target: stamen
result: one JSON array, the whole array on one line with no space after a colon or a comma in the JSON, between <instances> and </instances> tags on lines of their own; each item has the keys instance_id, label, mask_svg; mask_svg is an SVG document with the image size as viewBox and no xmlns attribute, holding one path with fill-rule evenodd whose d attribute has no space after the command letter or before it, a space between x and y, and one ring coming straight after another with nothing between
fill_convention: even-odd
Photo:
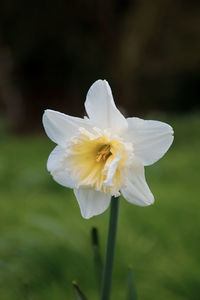
<instances>
[{"instance_id":1,"label":"stamen","mask_svg":"<svg viewBox=\"0 0 200 300\"><path fill-rule=\"evenodd\" d=\"M104 145L99 149L99 150L96 156L96 161L98 162L102 161L106 161L108 157L112 154L110 150L111 148L112 147L108 144Z\"/></svg>"}]
</instances>

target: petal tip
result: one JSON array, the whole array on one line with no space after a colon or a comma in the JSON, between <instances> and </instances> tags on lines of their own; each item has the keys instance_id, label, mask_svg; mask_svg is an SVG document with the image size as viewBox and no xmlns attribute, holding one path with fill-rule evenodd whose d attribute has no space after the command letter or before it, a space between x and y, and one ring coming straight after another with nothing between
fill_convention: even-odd
<instances>
[{"instance_id":1,"label":"petal tip","mask_svg":"<svg viewBox=\"0 0 200 300\"><path fill-rule=\"evenodd\" d=\"M88 215L81 212L82 217L87 220L95 216L93 215Z\"/></svg>"},{"instance_id":2,"label":"petal tip","mask_svg":"<svg viewBox=\"0 0 200 300\"><path fill-rule=\"evenodd\" d=\"M94 82L93 83L90 88L89 90L93 87L97 86L101 87L105 85L108 86L109 86L108 81L105 79L99 79Z\"/></svg>"},{"instance_id":3,"label":"petal tip","mask_svg":"<svg viewBox=\"0 0 200 300\"><path fill-rule=\"evenodd\" d=\"M42 117L43 125L46 119L49 119L52 114L53 113L56 111L49 109L45 109Z\"/></svg>"},{"instance_id":4,"label":"petal tip","mask_svg":"<svg viewBox=\"0 0 200 300\"><path fill-rule=\"evenodd\" d=\"M147 206L151 205L155 203L155 199L153 195L152 195L151 199L148 199Z\"/></svg>"},{"instance_id":5,"label":"petal tip","mask_svg":"<svg viewBox=\"0 0 200 300\"><path fill-rule=\"evenodd\" d=\"M154 204L155 200L153 194L152 197L145 201L146 202L141 202L141 205L140 206L146 207Z\"/></svg>"},{"instance_id":6,"label":"petal tip","mask_svg":"<svg viewBox=\"0 0 200 300\"><path fill-rule=\"evenodd\" d=\"M44 112L44 114L47 114L53 110L49 109L45 109Z\"/></svg>"}]
</instances>

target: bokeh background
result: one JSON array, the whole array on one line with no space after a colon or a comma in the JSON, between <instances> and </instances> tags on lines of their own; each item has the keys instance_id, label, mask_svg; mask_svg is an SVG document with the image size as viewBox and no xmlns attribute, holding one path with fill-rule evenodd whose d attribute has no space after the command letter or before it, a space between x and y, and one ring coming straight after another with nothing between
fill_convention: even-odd
<instances>
[{"instance_id":1,"label":"bokeh background","mask_svg":"<svg viewBox=\"0 0 200 300\"><path fill-rule=\"evenodd\" d=\"M199 299L200 289L200 218L199 183L200 157L200 116L199 93L200 63L200 1L142 0L109 0L45 1L1 0L0 5L0 218L0 300L29 299L33 300L76 299L71 284L72 279L77 280L89 299L98 299L98 285L94 277L93 255L90 239L91 226L97 226L99 230L102 257L104 258L109 212L87 221L81 218L78 205L71 191L60 186L53 181L46 169L46 160L54 145L45 135L42 128L41 119L44 109L49 108L82 117L84 113L84 102L87 91L91 84L99 78L107 79L112 88L116 104L126 116L135 116L168 122L174 127L175 139L173 146L164 158L156 164L146 169L146 177L156 200L153 206L145 208L133 207L122 198L121 203L113 283L112 299L126 299L128 265L132 265L139 299L147 300L168 299L174 300Z\"/></svg>"}]
</instances>

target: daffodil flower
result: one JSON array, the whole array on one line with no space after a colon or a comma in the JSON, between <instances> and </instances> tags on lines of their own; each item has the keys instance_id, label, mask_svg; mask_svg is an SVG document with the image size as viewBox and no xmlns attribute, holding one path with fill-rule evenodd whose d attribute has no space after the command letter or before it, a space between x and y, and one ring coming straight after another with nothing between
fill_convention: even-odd
<instances>
[{"instance_id":1,"label":"daffodil flower","mask_svg":"<svg viewBox=\"0 0 200 300\"><path fill-rule=\"evenodd\" d=\"M46 110L43 116L43 124L47 135L57 145L48 158L47 168L56 182L66 187L74 189L74 193L78 201L82 216L88 218L102 213L109 207L111 196L119 196L121 193L127 201L138 206L148 206L154 202L154 198L145 180L144 167L153 164L163 156L169 148L173 140L173 130L171 126L160 121L144 120L136 117L126 118L122 115L115 105L110 87L107 81L103 80L98 80L91 86L86 97L85 106L88 117L82 118L73 117L53 110Z\"/></svg>"}]
</instances>

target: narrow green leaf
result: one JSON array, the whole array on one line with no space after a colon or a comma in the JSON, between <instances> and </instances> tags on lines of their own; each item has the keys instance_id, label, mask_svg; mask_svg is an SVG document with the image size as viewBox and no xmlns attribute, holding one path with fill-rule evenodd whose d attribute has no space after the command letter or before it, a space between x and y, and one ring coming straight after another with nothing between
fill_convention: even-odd
<instances>
[{"instance_id":1,"label":"narrow green leaf","mask_svg":"<svg viewBox=\"0 0 200 300\"><path fill-rule=\"evenodd\" d=\"M25 300L29 300L30 299L29 292L29 284L28 283L24 283L23 286L24 294L24 298Z\"/></svg>"},{"instance_id":2,"label":"narrow green leaf","mask_svg":"<svg viewBox=\"0 0 200 300\"><path fill-rule=\"evenodd\" d=\"M72 284L74 288L75 293L77 298L77 300L87 300L87 298L86 297L80 289L78 285L77 281L74 280L72 283Z\"/></svg>"},{"instance_id":3,"label":"narrow green leaf","mask_svg":"<svg viewBox=\"0 0 200 300\"><path fill-rule=\"evenodd\" d=\"M136 288L135 287L134 276L133 271L131 267L129 267L128 272L128 280L127 295L127 300L137 300Z\"/></svg>"},{"instance_id":4,"label":"narrow green leaf","mask_svg":"<svg viewBox=\"0 0 200 300\"><path fill-rule=\"evenodd\" d=\"M103 266L101 257L100 252L99 240L98 233L98 229L96 227L92 227L91 234L92 245L94 261L94 264L96 276L99 287L100 289L101 285L102 273Z\"/></svg>"}]
</instances>

